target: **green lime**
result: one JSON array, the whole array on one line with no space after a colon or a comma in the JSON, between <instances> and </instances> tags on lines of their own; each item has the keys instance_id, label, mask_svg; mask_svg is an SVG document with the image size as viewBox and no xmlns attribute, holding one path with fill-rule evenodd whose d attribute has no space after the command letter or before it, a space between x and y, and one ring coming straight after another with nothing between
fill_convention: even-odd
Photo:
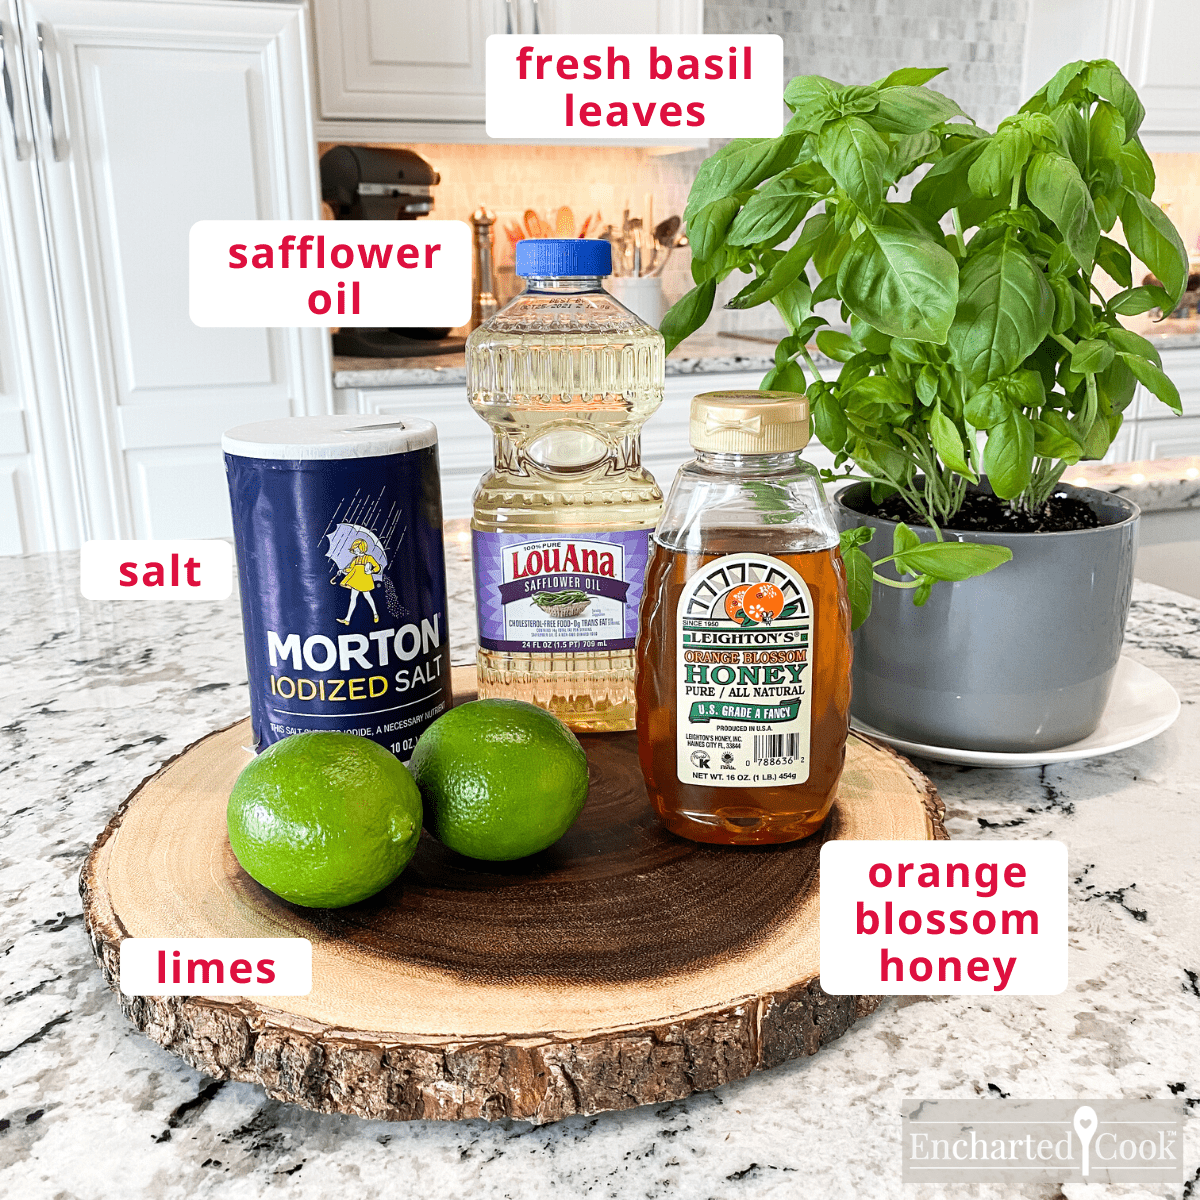
<instances>
[{"instance_id":1,"label":"green lime","mask_svg":"<svg viewBox=\"0 0 1200 1200\"><path fill-rule=\"evenodd\" d=\"M424 800L428 828L448 847L471 858L502 862L531 855L552 845L572 826L582 809L588 793L588 768L585 753L573 733L557 717L534 705L515 700L485 699L455 707L436 720L418 740L410 765Z\"/></svg>"},{"instance_id":2,"label":"green lime","mask_svg":"<svg viewBox=\"0 0 1200 1200\"><path fill-rule=\"evenodd\" d=\"M339 732L310 732L289 736L270 746L245 767L235 783L226 811L230 844L240 864L256 881L291 903L313 908L334 908L352 904L373 895L395 879L413 856L420 836L422 809L420 794L408 770L393 754L367 738Z\"/></svg>"}]
</instances>

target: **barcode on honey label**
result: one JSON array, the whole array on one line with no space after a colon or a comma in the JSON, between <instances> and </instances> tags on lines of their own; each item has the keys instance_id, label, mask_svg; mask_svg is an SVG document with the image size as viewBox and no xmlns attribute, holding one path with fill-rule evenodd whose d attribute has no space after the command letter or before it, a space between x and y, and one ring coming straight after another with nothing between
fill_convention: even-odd
<instances>
[{"instance_id":1,"label":"barcode on honey label","mask_svg":"<svg viewBox=\"0 0 1200 1200\"><path fill-rule=\"evenodd\" d=\"M777 763L794 761L799 752L799 736L796 732L787 734L754 735L754 761L758 763Z\"/></svg>"},{"instance_id":2,"label":"barcode on honey label","mask_svg":"<svg viewBox=\"0 0 1200 1200\"><path fill-rule=\"evenodd\" d=\"M766 554L736 553L710 561L686 582L677 608L677 777L681 782L712 787L776 787L807 782L810 771L811 701L813 600L803 577L787 562Z\"/></svg>"}]
</instances>

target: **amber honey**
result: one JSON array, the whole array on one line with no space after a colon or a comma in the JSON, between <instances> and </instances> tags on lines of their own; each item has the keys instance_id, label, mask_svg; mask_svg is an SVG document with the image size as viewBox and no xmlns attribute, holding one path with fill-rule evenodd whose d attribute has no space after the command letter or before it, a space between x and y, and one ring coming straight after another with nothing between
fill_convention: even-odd
<instances>
[{"instance_id":1,"label":"amber honey","mask_svg":"<svg viewBox=\"0 0 1200 1200\"><path fill-rule=\"evenodd\" d=\"M812 550L804 546L829 540L764 526L757 528L703 528L698 551L672 549L655 541L648 570L637 651L638 749L649 797L670 831L701 842L746 845L787 842L808 836L821 828L833 803L843 766L849 724L851 655L850 614L843 563L836 543ZM680 612L681 600L695 617Z\"/></svg>"}]
</instances>

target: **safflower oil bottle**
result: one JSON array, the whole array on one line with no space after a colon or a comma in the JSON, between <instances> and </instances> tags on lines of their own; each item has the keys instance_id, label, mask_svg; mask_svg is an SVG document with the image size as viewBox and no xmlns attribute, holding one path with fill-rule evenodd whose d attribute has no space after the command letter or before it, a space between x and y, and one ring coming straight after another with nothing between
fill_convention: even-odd
<instances>
[{"instance_id":1,"label":"safflower oil bottle","mask_svg":"<svg viewBox=\"0 0 1200 1200\"><path fill-rule=\"evenodd\" d=\"M695 841L724 844L782 843L809 836L821 827L832 805L844 762L850 708L851 617L837 530L816 470L798 454L810 438L806 398L786 392L703 393L691 402L690 437L697 456L680 468L656 532L642 609L637 655L641 668L637 689L639 758L652 804L669 830Z\"/></svg>"},{"instance_id":2,"label":"safflower oil bottle","mask_svg":"<svg viewBox=\"0 0 1200 1200\"><path fill-rule=\"evenodd\" d=\"M516 245L516 271L527 280L525 291L469 335L466 353L469 402L494 431L494 462L473 496L472 540L479 642L478 696L521 699L541 706L581 732L632 730L635 725L635 640L652 532L662 510L662 492L641 462L640 428L663 399L664 342L660 333L628 311L603 289L603 278L611 273L611 247L605 240L527 239Z\"/></svg>"}]
</instances>

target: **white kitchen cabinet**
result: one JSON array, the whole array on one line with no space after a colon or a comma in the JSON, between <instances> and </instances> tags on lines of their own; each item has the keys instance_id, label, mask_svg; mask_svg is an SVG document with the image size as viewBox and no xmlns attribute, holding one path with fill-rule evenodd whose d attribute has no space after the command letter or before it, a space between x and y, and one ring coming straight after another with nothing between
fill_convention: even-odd
<instances>
[{"instance_id":1,"label":"white kitchen cabinet","mask_svg":"<svg viewBox=\"0 0 1200 1200\"><path fill-rule=\"evenodd\" d=\"M33 144L16 7L13 0L0 0L0 39L7 90L14 96L11 111L0 110L0 337L0 554L33 553L72 544L79 522L75 464L71 452L70 415L64 403L66 394L46 254L48 245L42 235L38 166Z\"/></svg>"},{"instance_id":2,"label":"white kitchen cabinet","mask_svg":"<svg viewBox=\"0 0 1200 1200\"><path fill-rule=\"evenodd\" d=\"M1126 413L1126 420L1118 438L1124 440L1120 446L1115 443L1106 458L1106 462L1139 461L1200 455L1200 348L1166 348L1161 351L1162 367L1180 393L1182 416L1177 416L1140 384Z\"/></svg>"},{"instance_id":3,"label":"white kitchen cabinet","mask_svg":"<svg viewBox=\"0 0 1200 1200\"><path fill-rule=\"evenodd\" d=\"M51 294L61 393L22 383L0 355L5 387L24 387L32 457L48 480L41 544L66 549L84 538L218 536L230 531L220 444L221 431L235 423L331 409L328 339L323 330L206 329L192 325L188 313L188 231L200 219L311 219L319 215L314 141L309 114L304 9L300 4L171 0L12 0L24 77L14 83L16 122L28 122L36 192L21 209L22 170L6 172L11 235L21 247L33 246L45 230L44 262L20 271L20 296L33 303L35 324L39 289ZM54 383L52 347L30 350L33 370ZM71 477L77 482L77 516L69 522L56 511L69 503Z\"/></svg>"},{"instance_id":4,"label":"white kitchen cabinet","mask_svg":"<svg viewBox=\"0 0 1200 1200\"><path fill-rule=\"evenodd\" d=\"M1038 0L1028 6L1022 95L1027 97L1049 80L1063 63L1078 59L1110 58L1117 63L1138 92L1147 110L1139 134L1149 151L1200 151L1200 84L1195 67L1195 36L1198 28L1195 0Z\"/></svg>"},{"instance_id":5,"label":"white kitchen cabinet","mask_svg":"<svg viewBox=\"0 0 1200 1200\"><path fill-rule=\"evenodd\" d=\"M317 65L316 133L325 141L485 141L484 50L489 34L703 33L703 0L611 0L602 4L589 0L443 0L434 6L417 0L312 0L312 14Z\"/></svg>"},{"instance_id":6,"label":"white kitchen cabinet","mask_svg":"<svg viewBox=\"0 0 1200 1200\"><path fill-rule=\"evenodd\" d=\"M1200 80L1196 72L1195 39L1199 29L1195 0L1109 0L1107 19L1107 55L1117 62L1138 92L1147 112L1139 134L1148 149L1154 151L1200 151Z\"/></svg>"}]
</instances>

